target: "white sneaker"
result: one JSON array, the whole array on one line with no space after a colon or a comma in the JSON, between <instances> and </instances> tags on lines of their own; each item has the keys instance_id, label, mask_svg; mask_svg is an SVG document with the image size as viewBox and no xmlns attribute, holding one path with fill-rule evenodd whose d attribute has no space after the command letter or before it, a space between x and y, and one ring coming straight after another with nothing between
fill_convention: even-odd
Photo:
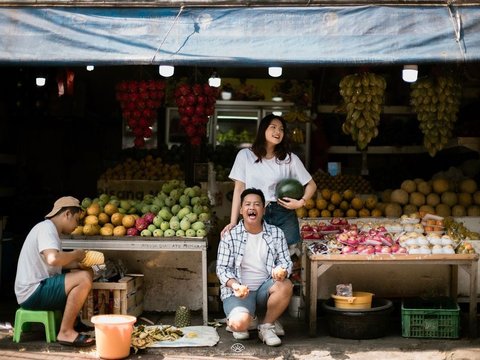
<instances>
[{"instance_id":1,"label":"white sneaker","mask_svg":"<svg viewBox=\"0 0 480 360\"><path fill-rule=\"evenodd\" d=\"M276 335L275 330L275 325L266 323L268 324L263 324L259 325L258 330L258 335L261 341L262 340L266 345L271 346L277 346L281 345L281 339Z\"/></svg>"},{"instance_id":2,"label":"white sneaker","mask_svg":"<svg viewBox=\"0 0 480 360\"><path fill-rule=\"evenodd\" d=\"M274 322L275 330L276 335L279 336L283 336L285 335L285 331L281 323L278 320Z\"/></svg>"},{"instance_id":3,"label":"white sneaker","mask_svg":"<svg viewBox=\"0 0 480 360\"><path fill-rule=\"evenodd\" d=\"M233 333L233 337L238 340L244 340L249 339L249 333L248 331L238 332L233 331L228 325L226 328L226 331L231 332ZM248 328L248 330L253 330L257 329L258 325L258 318L255 316L251 322Z\"/></svg>"},{"instance_id":4,"label":"white sneaker","mask_svg":"<svg viewBox=\"0 0 480 360\"><path fill-rule=\"evenodd\" d=\"M249 331L239 332L233 332L232 330L232 334L235 339L240 340L245 340L249 339L250 336Z\"/></svg>"}]
</instances>

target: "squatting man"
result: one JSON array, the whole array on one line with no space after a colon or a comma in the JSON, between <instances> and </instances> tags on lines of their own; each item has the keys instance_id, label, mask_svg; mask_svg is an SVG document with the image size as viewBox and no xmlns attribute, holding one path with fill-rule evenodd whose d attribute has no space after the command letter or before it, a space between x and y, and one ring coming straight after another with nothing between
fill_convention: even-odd
<instances>
[{"instance_id":1,"label":"squatting man","mask_svg":"<svg viewBox=\"0 0 480 360\"><path fill-rule=\"evenodd\" d=\"M280 336L284 335L284 331L278 319L288 307L293 291L293 283L288 279L292 270L292 263L288 249L287 241L283 232L279 227L267 223L262 219L265 212L265 198L262 191L254 188L248 188L242 192L240 211L242 220L221 238L218 249L216 273L221 283L221 297L225 313L227 317L227 330L232 332L235 339L241 340L249 338L249 331L257 328L258 321L256 316L258 307L259 313L265 313L263 320L258 326L258 337L269 346L279 346L281 342Z\"/></svg>"}]
</instances>

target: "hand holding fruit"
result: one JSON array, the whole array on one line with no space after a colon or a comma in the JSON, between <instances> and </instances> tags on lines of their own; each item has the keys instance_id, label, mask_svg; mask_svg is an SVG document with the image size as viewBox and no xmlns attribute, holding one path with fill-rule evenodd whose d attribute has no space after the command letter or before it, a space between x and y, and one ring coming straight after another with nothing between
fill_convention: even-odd
<instances>
[{"instance_id":1,"label":"hand holding fruit","mask_svg":"<svg viewBox=\"0 0 480 360\"><path fill-rule=\"evenodd\" d=\"M237 297L241 298L245 298L249 294L249 290L247 286L246 285L242 285L238 283L234 283L232 286L232 288L234 291L234 295Z\"/></svg>"},{"instance_id":2,"label":"hand holding fruit","mask_svg":"<svg viewBox=\"0 0 480 360\"><path fill-rule=\"evenodd\" d=\"M273 280L278 281L282 281L287 277L288 273L286 269L282 267L278 266L272 270L272 276Z\"/></svg>"}]
</instances>

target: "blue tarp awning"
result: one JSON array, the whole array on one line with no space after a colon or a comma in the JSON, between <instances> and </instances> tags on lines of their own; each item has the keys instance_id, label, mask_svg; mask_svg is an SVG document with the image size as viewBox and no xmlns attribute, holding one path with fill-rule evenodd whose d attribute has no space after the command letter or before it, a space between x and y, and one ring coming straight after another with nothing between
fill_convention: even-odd
<instances>
[{"instance_id":1,"label":"blue tarp awning","mask_svg":"<svg viewBox=\"0 0 480 360\"><path fill-rule=\"evenodd\" d=\"M353 6L346 7L195 8L0 8L0 64L16 63L43 64L108 64L112 65L147 64L201 65L216 66L279 65L314 65L395 64L431 62L468 62L480 60L480 7L414 6Z\"/></svg>"}]
</instances>

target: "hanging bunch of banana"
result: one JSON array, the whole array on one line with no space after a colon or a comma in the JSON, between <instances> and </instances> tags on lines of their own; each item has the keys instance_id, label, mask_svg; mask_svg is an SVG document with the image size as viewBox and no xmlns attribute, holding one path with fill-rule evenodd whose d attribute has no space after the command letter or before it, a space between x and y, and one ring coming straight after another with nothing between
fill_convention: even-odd
<instances>
[{"instance_id":1,"label":"hanging bunch of banana","mask_svg":"<svg viewBox=\"0 0 480 360\"><path fill-rule=\"evenodd\" d=\"M298 127L295 128L290 131L290 136L293 142L299 144L303 144L305 141L305 137L304 133L302 129Z\"/></svg>"},{"instance_id":2,"label":"hanging bunch of banana","mask_svg":"<svg viewBox=\"0 0 480 360\"><path fill-rule=\"evenodd\" d=\"M452 135L455 121L456 123L461 97L461 87L459 83L454 80L453 76L448 75L446 76L439 76L432 78L427 78L419 80L411 86L410 100L414 110L420 123L419 127L424 135L424 145L432 158L439 151L445 147Z\"/></svg>"},{"instance_id":3,"label":"hanging bunch of banana","mask_svg":"<svg viewBox=\"0 0 480 360\"><path fill-rule=\"evenodd\" d=\"M284 116L285 121L290 123L295 122L302 122L304 123L310 121L310 119L306 112L302 110L292 110L287 112Z\"/></svg>"},{"instance_id":4,"label":"hanging bunch of banana","mask_svg":"<svg viewBox=\"0 0 480 360\"><path fill-rule=\"evenodd\" d=\"M341 125L344 133L351 136L361 150L365 149L372 139L378 135L378 126L384 100L384 94L386 87L386 81L382 76L366 72L365 73L348 75L343 78L340 82L340 93L345 103L345 108L347 113L345 122Z\"/></svg>"}]
</instances>

